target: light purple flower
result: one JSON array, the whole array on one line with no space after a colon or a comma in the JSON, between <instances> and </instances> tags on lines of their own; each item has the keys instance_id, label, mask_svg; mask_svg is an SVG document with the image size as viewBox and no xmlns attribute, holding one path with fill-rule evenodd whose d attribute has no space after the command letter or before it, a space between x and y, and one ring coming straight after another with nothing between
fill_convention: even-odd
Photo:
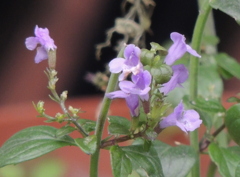
<instances>
[{"instance_id":1,"label":"light purple flower","mask_svg":"<svg viewBox=\"0 0 240 177\"><path fill-rule=\"evenodd\" d=\"M28 50L33 50L37 47L37 55L36 53L35 59L35 63L38 63L42 61L43 60L48 58L48 51L50 50L54 50L57 48L55 44L54 45L54 41L49 35L49 30L46 28L40 28L36 25L34 32L35 33L35 37L30 37L26 38L25 44ZM38 47L37 46L39 44L42 46Z\"/></svg>"},{"instance_id":2,"label":"light purple flower","mask_svg":"<svg viewBox=\"0 0 240 177\"><path fill-rule=\"evenodd\" d=\"M185 43L185 39L184 35L182 35L176 32L174 32L170 34L170 37L174 43L173 44L169 49L168 52L168 54L165 59L165 63L168 65L172 65L175 61L181 58L185 53L185 52L189 52L190 54L200 58L202 57L194 50L188 45Z\"/></svg>"},{"instance_id":3,"label":"light purple flower","mask_svg":"<svg viewBox=\"0 0 240 177\"><path fill-rule=\"evenodd\" d=\"M126 81L126 80L119 82L119 86L121 90L116 91L112 92L106 94L107 97L111 99L118 98L125 98L126 101L131 113L131 115L135 117L139 115L139 98L143 101L148 101L149 99L149 93L148 93L150 90L151 89L149 85L151 84L151 77L150 73L146 70L142 72L141 72L136 75L132 75L132 82L130 81Z\"/></svg>"},{"instance_id":4,"label":"light purple flower","mask_svg":"<svg viewBox=\"0 0 240 177\"><path fill-rule=\"evenodd\" d=\"M182 64L178 64L180 65L176 65L172 66L173 74L173 75L170 80L166 83L162 84L162 87L159 89L161 93L164 93L165 95L171 91L175 88L178 87L182 87L182 85L181 84L185 82L188 78L188 71L186 67Z\"/></svg>"},{"instance_id":5,"label":"light purple flower","mask_svg":"<svg viewBox=\"0 0 240 177\"><path fill-rule=\"evenodd\" d=\"M163 128L161 129L171 126L178 126L183 132L193 131L197 128L199 128L202 121L200 118L199 113L194 110L184 110L184 107L182 102L182 100L176 108L175 106L174 112L169 115L163 119L160 123L160 128Z\"/></svg>"},{"instance_id":6,"label":"light purple flower","mask_svg":"<svg viewBox=\"0 0 240 177\"><path fill-rule=\"evenodd\" d=\"M140 61L140 56L141 50L136 46L132 44L128 44L130 45L127 45L124 51L124 58L116 58L112 60L109 64L110 70L110 72L114 73L118 73L122 71L122 72L119 77L119 81L121 81L125 79L128 75L128 74L132 73L135 75L142 71L144 69L142 69L143 67Z\"/></svg>"}]
</instances>

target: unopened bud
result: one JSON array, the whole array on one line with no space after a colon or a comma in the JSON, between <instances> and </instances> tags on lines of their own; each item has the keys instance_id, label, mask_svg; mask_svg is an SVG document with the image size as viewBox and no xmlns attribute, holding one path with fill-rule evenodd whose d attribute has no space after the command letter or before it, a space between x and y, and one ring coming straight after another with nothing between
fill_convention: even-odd
<instances>
[{"instance_id":1,"label":"unopened bud","mask_svg":"<svg viewBox=\"0 0 240 177\"><path fill-rule=\"evenodd\" d=\"M37 104L36 108L38 113L41 114L45 112L44 106L44 102L43 101L39 101Z\"/></svg>"},{"instance_id":2,"label":"unopened bud","mask_svg":"<svg viewBox=\"0 0 240 177\"><path fill-rule=\"evenodd\" d=\"M151 70L151 74L154 79L155 80L157 84L162 84L167 82L171 79L173 72L172 73L172 68L169 66L164 64L159 67L152 67Z\"/></svg>"},{"instance_id":3,"label":"unopened bud","mask_svg":"<svg viewBox=\"0 0 240 177\"><path fill-rule=\"evenodd\" d=\"M56 67L56 49L54 50L49 50L48 53L48 64L50 69L55 69Z\"/></svg>"},{"instance_id":4,"label":"unopened bud","mask_svg":"<svg viewBox=\"0 0 240 177\"><path fill-rule=\"evenodd\" d=\"M58 113L55 115L55 118L58 120L56 121L61 123L63 120L65 116L64 114Z\"/></svg>"},{"instance_id":5,"label":"unopened bud","mask_svg":"<svg viewBox=\"0 0 240 177\"><path fill-rule=\"evenodd\" d=\"M68 91L63 91L61 95L60 96L63 101L65 101L67 98Z\"/></svg>"}]
</instances>

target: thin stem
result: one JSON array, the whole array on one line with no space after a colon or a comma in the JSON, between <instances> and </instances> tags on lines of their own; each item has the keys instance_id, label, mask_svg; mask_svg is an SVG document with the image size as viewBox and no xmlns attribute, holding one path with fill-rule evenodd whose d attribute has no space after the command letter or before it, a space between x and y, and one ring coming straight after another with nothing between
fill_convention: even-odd
<instances>
[{"instance_id":1,"label":"thin stem","mask_svg":"<svg viewBox=\"0 0 240 177\"><path fill-rule=\"evenodd\" d=\"M98 167L99 159L101 144L101 139L103 131L103 129L107 115L111 102L112 101L105 96L102 102L102 105L100 113L98 117L95 134L97 138L97 148L95 153L91 155L90 170L90 177L97 177L98 175ZM114 91L116 87L118 82L118 78L119 74L111 74L108 85L106 90L106 94L107 93ZM122 57L123 55L123 51L125 47L123 47L120 52L119 51L118 57Z\"/></svg>"},{"instance_id":2,"label":"thin stem","mask_svg":"<svg viewBox=\"0 0 240 177\"><path fill-rule=\"evenodd\" d=\"M199 53L200 51L201 41L206 21L211 10L211 8L208 0L205 0L201 7L199 11L199 13L194 30L193 34L192 43L192 48L194 49ZM199 59L191 55L190 60L190 71L189 69L190 75L189 79L190 83L190 101L194 101L195 100L197 96L197 92L198 84L197 85L198 80L197 79L198 75L198 71ZM198 138L198 130L196 130L190 133L190 143L196 152L197 153L199 153ZM198 154L196 161L196 162L191 171L192 177L200 177L200 159Z\"/></svg>"}]
</instances>

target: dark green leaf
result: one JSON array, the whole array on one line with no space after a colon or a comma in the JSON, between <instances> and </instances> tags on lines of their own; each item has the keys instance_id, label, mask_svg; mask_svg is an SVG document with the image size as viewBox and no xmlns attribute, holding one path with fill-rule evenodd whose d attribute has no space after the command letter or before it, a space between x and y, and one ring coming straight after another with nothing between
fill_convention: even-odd
<instances>
[{"instance_id":1,"label":"dark green leaf","mask_svg":"<svg viewBox=\"0 0 240 177\"><path fill-rule=\"evenodd\" d=\"M117 116L109 116L108 119L109 123L110 123L108 127L108 130L109 134L116 135L126 135L130 134L130 130L129 132L130 126L130 121L127 119L123 117Z\"/></svg>"},{"instance_id":2,"label":"dark green leaf","mask_svg":"<svg viewBox=\"0 0 240 177\"><path fill-rule=\"evenodd\" d=\"M56 137L61 137L67 135L76 130L77 129L71 126L64 126L62 127L56 131Z\"/></svg>"},{"instance_id":3,"label":"dark green leaf","mask_svg":"<svg viewBox=\"0 0 240 177\"><path fill-rule=\"evenodd\" d=\"M91 135L89 136L84 138L80 138L74 139L76 143L80 148L81 149L87 154L92 154L96 151L97 145L97 140L96 135Z\"/></svg>"},{"instance_id":4,"label":"dark green leaf","mask_svg":"<svg viewBox=\"0 0 240 177\"><path fill-rule=\"evenodd\" d=\"M240 104L236 104L234 105L228 110L227 110L225 118L225 124L232 139L239 145L240 145L240 127L239 129L240 125Z\"/></svg>"},{"instance_id":5,"label":"dark green leaf","mask_svg":"<svg viewBox=\"0 0 240 177\"><path fill-rule=\"evenodd\" d=\"M237 168L239 168L240 156L239 154L235 152L230 149L224 148L222 148L217 145L213 143L211 143L208 148L209 152L209 154L212 160L218 167L218 169L220 173L223 177L234 177L236 176Z\"/></svg>"},{"instance_id":6,"label":"dark green leaf","mask_svg":"<svg viewBox=\"0 0 240 177\"><path fill-rule=\"evenodd\" d=\"M240 79L240 64L234 59L226 54L222 53L215 56L215 57L218 64L218 65L231 74L237 78Z\"/></svg>"},{"instance_id":7,"label":"dark green leaf","mask_svg":"<svg viewBox=\"0 0 240 177\"><path fill-rule=\"evenodd\" d=\"M138 144L140 145L135 145L124 147L122 147L122 149L130 160L131 161L133 170L135 170L141 176L147 176L142 174L145 172L149 177L162 177L164 176L163 173L158 155L155 149L154 148L150 148L150 149L147 153L144 149L142 144Z\"/></svg>"},{"instance_id":8,"label":"dark green leaf","mask_svg":"<svg viewBox=\"0 0 240 177\"><path fill-rule=\"evenodd\" d=\"M85 132L89 133L95 130L96 124L96 122L91 120L85 119L80 119L76 121L81 125Z\"/></svg>"},{"instance_id":9,"label":"dark green leaf","mask_svg":"<svg viewBox=\"0 0 240 177\"><path fill-rule=\"evenodd\" d=\"M153 147L157 152L159 158L161 162L163 171L165 177L184 177L188 174L195 162L196 156L196 154L193 148L189 146L183 145L172 147L166 144L159 141L154 141L153 143Z\"/></svg>"},{"instance_id":10,"label":"dark green leaf","mask_svg":"<svg viewBox=\"0 0 240 177\"><path fill-rule=\"evenodd\" d=\"M11 164L15 164L29 160L43 155L56 149L64 146L75 145L76 145L71 137L68 136L56 137L56 133L57 129L53 127L47 126L34 126L36 127L32 127L22 130L14 135L4 143L2 147L0 149L0 167L2 167Z\"/></svg>"},{"instance_id":11,"label":"dark green leaf","mask_svg":"<svg viewBox=\"0 0 240 177\"><path fill-rule=\"evenodd\" d=\"M236 20L239 25L240 23L240 0L213 0L209 1L211 6L215 9L218 9L227 14Z\"/></svg>"},{"instance_id":12,"label":"dark green leaf","mask_svg":"<svg viewBox=\"0 0 240 177\"><path fill-rule=\"evenodd\" d=\"M112 146L110 149L111 160L111 164L114 177L125 177L132 173L132 165L130 160L126 155L125 153L120 147L116 146Z\"/></svg>"}]
</instances>

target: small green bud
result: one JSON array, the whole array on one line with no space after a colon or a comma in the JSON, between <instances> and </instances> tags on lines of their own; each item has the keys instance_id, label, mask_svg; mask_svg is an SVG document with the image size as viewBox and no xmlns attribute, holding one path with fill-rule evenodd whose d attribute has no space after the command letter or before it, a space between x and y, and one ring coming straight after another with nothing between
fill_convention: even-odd
<instances>
[{"instance_id":1,"label":"small green bud","mask_svg":"<svg viewBox=\"0 0 240 177\"><path fill-rule=\"evenodd\" d=\"M140 58L141 61L144 66L148 65L151 66L154 58L154 54L155 56L154 52L150 51L146 49L141 49L141 53Z\"/></svg>"},{"instance_id":2,"label":"small green bud","mask_svg":"<svg viewBox=\"0 0 240 177\"><path fill-rule=\"evenodd\" d=\"M36 108L38 113L41 114L43 114L45 111L44 106L44 102L43 101L39 101L37 104Z\"/></svg>"},{"instance_id":3,"label":"small green bud","mask_svg":"<svg viewBox=\"0 0 240 177\"><path fill-rule=\"evenodd\" d=\"M65 101L67 98L68 91L63 91L61 95L60 94L61 100Z\"/></svg>"},{"instance_id":4,"label":"small green bud","mask_svg":"<svg viewBox=\"0 0 240 177\"><path fill-rule=\"evenodd\" d=\"M157 84L162 84L167 82L171 79L173 72L172 73L172 68L170 66L163 64L159 67L155 67L155 66L151 68L151 74L154 79L155 80Z\"/></svg>"},{"instance_id":5,"label":"small green bud","mask_svg":"<svg viewBox=\"0 0 240 177\"><path fill-rule=\"evenodd\" d=\"M73 114L73 117L77 117L77 115L80 111L81 110L77 108L73 108L72 106L69 106L68 110Z\"/></svg>"},{"instance_id":6,"label":"small green bud","mask_svg":"<svg viewBox=\"0 0 240 177\"><path fill-rule=\"evenodd\" d=\"M64 121L63 120L65 116L64 114L58 113L55 115L55 117L57 120L56 121L60 123Z\"/></svg>"}]
</instances>

